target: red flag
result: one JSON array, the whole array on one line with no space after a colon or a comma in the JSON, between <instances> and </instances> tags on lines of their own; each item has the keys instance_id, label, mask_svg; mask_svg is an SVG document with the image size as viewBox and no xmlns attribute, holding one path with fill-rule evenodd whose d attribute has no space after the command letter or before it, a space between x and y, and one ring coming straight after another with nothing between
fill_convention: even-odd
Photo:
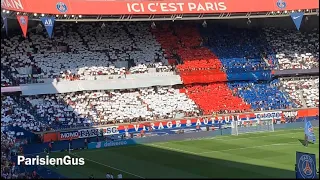
<instances>
[{"instance_id":1,"label":"red flag","mask_svg":"<svg viewBox=\"0 0 320 180\"><path fill-rule=\"evenodd\" d=\"M26 39L28 24L28 16L25 16L17 15L17 19L19 23L23 33L23 34Z\"/></svg>"}]
</instances>

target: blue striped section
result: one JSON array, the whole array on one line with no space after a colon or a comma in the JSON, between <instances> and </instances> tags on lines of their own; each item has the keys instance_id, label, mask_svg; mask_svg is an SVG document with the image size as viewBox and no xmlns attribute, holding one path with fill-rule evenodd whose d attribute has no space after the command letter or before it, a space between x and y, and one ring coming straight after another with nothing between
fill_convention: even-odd
<instances>
[{"instance_id":1,"label":"blue striped section","mask_svg":"<svg viewBox=\"0 0 320 180\"><path fill-rule=\"evenodd\" d=\"M278 80L274 80L270 82L261 82L257 83L251 82L229 82L228 85L230 89L234 89L237 88L237 95L244 99L247 103L251 104L252 109L255 110L259 110L263 107L263 110L286 109L287 106L296 107L296 105L287 98L286 97L284 93L279 89L278 88L275 83L278 83Z\"/></svg>"}]
</instances>

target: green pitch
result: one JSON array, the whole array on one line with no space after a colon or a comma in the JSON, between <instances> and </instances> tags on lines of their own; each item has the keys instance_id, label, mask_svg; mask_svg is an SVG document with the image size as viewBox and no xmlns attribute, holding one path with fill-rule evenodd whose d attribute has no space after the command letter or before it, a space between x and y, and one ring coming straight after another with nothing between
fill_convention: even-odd
<instances>
[{"instance_id":1,"label":"green pitch","mask_svg":"<svg viewBox=\"0 0 320 180\"><path fill-rule=\"evenodd\" d=\"M304 138L303 129L293 129L289 130L282 130L274 132L263 133L245 134L237 136L222 136L214 138L198 140L175 141L158 143L143 145L139 145L101 149L73 151L71 155L85 158L85 166L63 166L52 169L69 178L87 178L92 174L97 178L105 178L106 173L112 173L115 178L118 173L122 174L124 178L279 178L295 178L294 168L296 151L306 152L316 154L317 162L317 169L319 166L319 144L309 144L309 147L304 147L299 140ZM60 157L68 154L59 152L50 155L51 157L56 156ZM319 128L314 128L318 141L319 139Z\"/></svg>"}]
</instances>

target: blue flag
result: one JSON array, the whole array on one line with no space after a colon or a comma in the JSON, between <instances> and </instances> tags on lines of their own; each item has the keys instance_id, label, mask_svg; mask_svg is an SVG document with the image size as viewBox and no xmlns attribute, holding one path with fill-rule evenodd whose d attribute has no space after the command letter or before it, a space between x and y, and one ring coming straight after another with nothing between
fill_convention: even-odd
<instances>
[{"instance_id":1,"label":"blue flag","mask_svg":"<svg viewBox=\"0 0 320 180\"><path fill-rule=\"evenodd\" d=\"M294 12L290 14L291 17L295 25L298 30L300 29L301 24L304 14L304 12Z\"/></svg>"},{"instance_id":2,"label":"blue flag","mask_svg":"<svg viewBox=\"0 0 320 180\"><path fill-rule=\"evenodd\" d=\"M304 120L304 130L305 134L308 138L308 141L312 141L310 142L315 143L316 139L315 132L314 134L313 128L311 122L306 120L306 117Z\"/></svg>"},{"instance_id":3,"label":"blue flag","mask_svg":"<svg viewBox=\"0 0 320 180\"><path fill-rule=\"evenodd\" d=\"M8 34L8 28L7 17L3 16L3 20L6 33L7 36Z\"/></svg>"},{"instance_id":4,"label":"blue flag","mask_svg":"<svg viewBox=\"0 0 320 180\"><path fill-rule=\"evenodd\" d=\"M315 154L311 154L300 152L296 152L296 179L317 179L316 166L316 158Z\"/></svg>"},{"instance_id":5,"label":"blue flag","mask_svg":"<svg viewBox=\"0 0 320 180\"><path fill-rule=\"evenodd\" d=\"M40 18L45 27L45 28L47 31L50 38L52 37L53 30L55 18L53 17L42 17Z\"/></svg>"}]
</instances>

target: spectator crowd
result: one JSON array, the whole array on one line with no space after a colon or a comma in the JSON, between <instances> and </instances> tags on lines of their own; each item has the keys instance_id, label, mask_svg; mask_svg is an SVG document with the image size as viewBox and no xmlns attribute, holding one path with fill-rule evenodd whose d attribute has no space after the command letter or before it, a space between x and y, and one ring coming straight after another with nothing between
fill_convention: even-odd
<instances>
[{"instance_id":1,"label":"spectator crowd","mask_svg":"<svg viewBox=\"0 0 320 180\"><path fill-rule=\"evenodd\" d=\"M21 143L20 145L15 142L17 142L15 136L7 132L2 132L1 130L1 178L4 179L40 179L40 177L36 172L36 171L31 172L27 171L24 171L22 166L18 166L13 160L14 156L23 154L23 150L21 146Z\"/></svg>"},{"instance_id":2,"label":"spectator crowd","mask_svg":"<svg viewBox=\"0 0 320 180\"><path fill-rule=\"evenodd\" d=\"M201 114L201 111L192 99L189 98L185 93L181 93L180 90L170 87L153 87L132 90L110 91L88 91L46 95L28 96L18 98L20 102L18 107L14 100L8 96L4 97L4 117L2 118L5 123L22 126L28 129L36 131L46 130L48 127L61 128L79 127L97 125L124 123L128 123L140 121L148 121L160 119L170 119L188 116L197 116ZM14 116L10 116L6 107L11 107L22 115ZM44 121L36 123L34 116Z\"/></svg>"},{"instance_id":3,"label":"spectator crowd","mask_svg":"<svg viewBox=\"0 0 320 180\"><path fill-rule=\"evenodd\" d=\"M53 40L49 39L45 34L45 30L39 31L37 27L29 29L28 38L21 40L20 35L16 35L8 39L1 39L1 59L2 71L8 76L2 79L2 86L12 84L20 84L40 82L45 82L49 79L70 80L83 80L102 75L118 75L150 72L149 69L155 69L155 72L163 72L172 71L172 68L168 66L168 62L162 50L161 45L157 42L152 33L147 29L150 27L142 23L126 23L122 24L118 23L112 23L107 26L100 28L98 24L93 23L91 24L59 24L55 26L55 32Z\"/></svg>"},{"instance_id":4,"label":"spectator crowd","mask_svg":"<svg viewBox=\"0 0 320 180\"><path fill-rule=\"evenodd\" d=\"M310 33L265 28L260 31L253 29L244 29L209 26L200 30L190 23L174 24L160 24L152 30L147 23L118 23L114 22L100 28L100 23L55 24L54 36L51 40L44 34L45 30L38 27L28 29L28 38L21 38L21 34L5 39L1 39L1 86L12 86L28 83L43 83L53 80L58 82L63 81L107 79L114 78L126 78L128 74L146 73L153 73L177 71L183 82L184 86L178 87L153 87L125 90L84 91L67 93L30 96L12 95L2 95L1 118L1 128L12 126L17 126L29 131L38 132L46 130L98 125L169 119L205 115L210 115L214 113L231 113L253 111L282 109L300 107L319 107L319 78L284 78L260 82L258 77L253 81L239 81L227 82L232 74L247 73L256 76L253 72L270 70L274 67L280 69L309 69L319 67L318 54L319 47L318 34L315 30Z\"/></svg>"}]
</instances>

